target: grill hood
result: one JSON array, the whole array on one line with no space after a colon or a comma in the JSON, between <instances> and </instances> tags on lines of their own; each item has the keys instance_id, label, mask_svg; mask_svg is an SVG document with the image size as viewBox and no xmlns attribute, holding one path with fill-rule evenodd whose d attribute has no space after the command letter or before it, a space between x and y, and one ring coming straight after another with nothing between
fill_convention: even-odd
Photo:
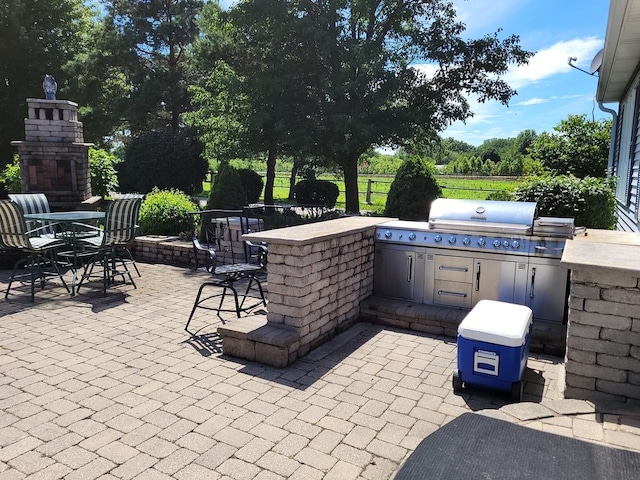
<instances>
[{"instance_id":1,"label":"grill hood","mask_svg":"<svg viewBox=\"0 0 640 480\"><path fill-rule=\"evenodd\" d=\"M504 201L448 199L440 198L432 202L428 221L430 229L443 229L465 231L481 229L486 232L511 232L525 234L531 234L534 221L537 217L537 204L533 202L520 202Z\"/></svg>"}]
</instances>

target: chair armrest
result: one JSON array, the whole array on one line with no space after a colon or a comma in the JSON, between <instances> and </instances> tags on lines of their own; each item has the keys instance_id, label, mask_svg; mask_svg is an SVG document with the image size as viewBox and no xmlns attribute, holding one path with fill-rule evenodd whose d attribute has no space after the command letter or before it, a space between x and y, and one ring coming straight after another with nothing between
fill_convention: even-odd
<instances>
[{"instance_id":1,"label":"chair armrest","mask_svg":"<svg viewBox=\"0 0 640 480\"><path fill-rule=\"evenodd\" d=\"M217 258L216 253L214 249L203 246L195 235L192 235L192 241L194 250L196 269L198 268L198 258L201 252L205 254L205 267L208 272L213 273L217 265Z\"/></svg>"},{"instance_id":2,"label":"chair armrest","mask_svg":"<svg viewBox=\"0 0 640 480\"><path fill-rule=\"evenodd\" d=\"M246 240L243 242L251 249L257 249L256 257L257 261L261 268L266 269L268 261L267 262L268 254L268 249L266 243L256 243Z\"/></svg>"}]
</instances>

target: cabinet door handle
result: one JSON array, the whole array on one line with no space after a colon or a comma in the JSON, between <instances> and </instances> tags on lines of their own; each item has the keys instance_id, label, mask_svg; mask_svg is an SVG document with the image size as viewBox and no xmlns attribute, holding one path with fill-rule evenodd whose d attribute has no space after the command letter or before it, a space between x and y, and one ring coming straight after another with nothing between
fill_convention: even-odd
<instances>
[{"instance_id":1,"label":"cabinet door handle","mask_svg":"<svg viewBox=\"0 0 640 480\"><path fill-rule=\"evenodd\" d=\"M534 290L535 284L536 268L534 267L532 268L531 281L530 294L530 298L534 298Z\"/></svg>"},{"instance_id":2,"label":"cabinet door handle","mask_svg":"<svg viewBox=\"0 0 640 480\"><path fill-rule=\"evenodd\" d=\"M476 286L475 290L479 292L480 284L481 266L481 262L477 262L476 267Z\"/></svg>"},{"instance_id":3,"label":"cabinet door handle","mask_svg":"<svg viewBox=\"0 0 640 480\"><path fill-rule=\"evenodd\" d=\"M449 291L443 290L439 290L437 291L438 295L445 295L459 297L465 298L467 295L466 293Z\"/></svg>"},{"instance_id":4,"label":"cabinet door handle","mask_svg":"<svg viewBox=\"0 0 640 480\"><path fill-rule=\"evenodd\" d=\"M407 257L407 265L408 269L407 282L411 282L412 278L413 258L412 254Z\"/></svg>"},{"instance_id":5,"label":"cabinet door handle","mask_svg":"<svg viewBox=\"0 0 640 480\"><path fill-rule=\"evenodd\" d=\"M437 268L440 270L447 270L451 271L468 272L468 268L466 267L456 267L450 266L442 265Z\"/></svg>"}]
</instances>

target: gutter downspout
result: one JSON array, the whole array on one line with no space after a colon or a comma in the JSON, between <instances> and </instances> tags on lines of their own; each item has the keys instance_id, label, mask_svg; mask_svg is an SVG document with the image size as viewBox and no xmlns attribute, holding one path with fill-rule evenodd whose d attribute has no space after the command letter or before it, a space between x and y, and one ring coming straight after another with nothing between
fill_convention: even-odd
<instances>
[{"instance_id":1,"label":"gutter downspout","mask_svg":"<svg viewBox=\"0 0 640 480\"><path fill-rule=\"evenodd\" d=\"M607 175L610 176L613 169L613 156L615 149L615 145L617 126L618 117L617 112L603 105L602 101L598 100L598 106L601 111L611 114L612 118L612 123L610 143L609 150L607 171Z\"/></svg>"}]
</instances>

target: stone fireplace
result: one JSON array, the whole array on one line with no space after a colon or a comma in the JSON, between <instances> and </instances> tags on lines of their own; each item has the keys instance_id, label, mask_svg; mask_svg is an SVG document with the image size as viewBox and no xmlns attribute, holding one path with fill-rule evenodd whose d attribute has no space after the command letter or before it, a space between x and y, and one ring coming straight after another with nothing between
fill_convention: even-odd
<instances>
[{"instance_id":1,"label":"stone fireplace","mask_svg":"<svg viewBox=\"0 0 640 480\"><path fill-rule=\"evenodd\" d=\"M25 119L25 141L15 141L11 144L16 147L20 158L20 165L22 193L45 193L53 209L73 209L92 199L88 154L88 149L92 144L84 142L82 123L77 120L77 104L67 100L27 99L29 117Z\"/></svg>"}]
</instances>

